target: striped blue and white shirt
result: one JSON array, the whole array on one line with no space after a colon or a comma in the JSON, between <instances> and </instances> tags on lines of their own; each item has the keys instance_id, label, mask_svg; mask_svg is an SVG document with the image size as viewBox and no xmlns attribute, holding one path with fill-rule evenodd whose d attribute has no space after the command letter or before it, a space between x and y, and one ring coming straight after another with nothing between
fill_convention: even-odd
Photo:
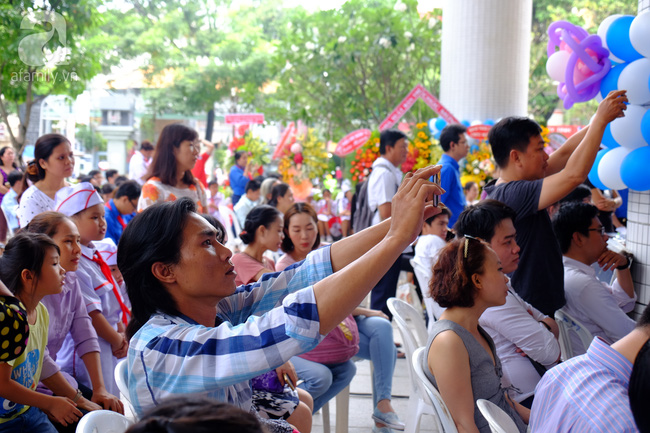
<instances>
[{"instance_id":1,"label":"striped blue and white shirt","mask_svg":"<svg viewBox=\"0 0 650 433\"><path fill-rule=\"evenodd\" d=\"M612 348L599 337L595 337L586 354L571 359L551 369L543 376L536 389L534 402L532 408L530 422L531 432L570 432L574 433L585 432L619 433L638 432L629 404L628 388L633 365L628 359Z\"/></svg>"},{"instance_id":2,"label":"striped blue and white shirt","mask_svg":"<svg viewBox=\"0 0 650 433\"><path fill-rule=\"evenodd\" d=\"M251 405L250 379L279 366L294 356L311 350L321 341L319 317L312 285L331 274L330 247L325 247L310 253L305 260L290 266L282 272L266 274L256 283L238 287L234 294L222 300L218 306L218 326L206 327L185 316L169 316L161 313L153 315L149 320L131 339L128 354L128 380L130 399L138 416L166 398L180 394L195 394L206 395L237 406L248 412Z\"/></svg>"}]
</instances>

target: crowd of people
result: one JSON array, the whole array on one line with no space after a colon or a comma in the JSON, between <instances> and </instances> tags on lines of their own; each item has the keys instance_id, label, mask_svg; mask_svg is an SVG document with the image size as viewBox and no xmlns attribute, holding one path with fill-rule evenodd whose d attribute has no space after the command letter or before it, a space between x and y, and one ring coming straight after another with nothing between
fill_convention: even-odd
<instances>
[{"instance_id":1,"label":"crowd of people","mask_svg":"<svg viewBox=\"0 0 650 433\"><path fill-rule=\"evenodd\" d=\"M463 125L448 125L439 138L444 153L438 164L403 176L400 167L407 157L407 135L394 129L381 132L380 153L367 180L354 189L345 181L336 197L325 188L319 198L296 203L290 186L272 175L258 176L246 153L236 152L229 178L230 198L204 170L214 146L184 124L166 125L155 144L144 140L131 160L128 178L113 170L94 170L71 185L74 160L69 140L58 134L45 134L35 143L35 158L22 170L12 148L1 148L2 204L0 238L7 241L0 259L0 400L0 423L2 431L71 431L84 413L102 408L124 413L113 371L120 359L127 359L129 401L140 421L130 432L158 431L156 426L173 424L176 431L206 431L217 426L234 431L311 432L313 414L350 384L356 372L354 357L372 361L374 433L390 433L406 428L392 405L392 381L398 355L386 302L395 295L400 271L413 271L427 312L429 339L422 369L443 398L459 432L490 432L490 426L476 406L476 399L490 400L506 413L521 432L649 431L648 416L643 410L648 394L650 311L647 307L638 323L628 317L637 300L630 270L631 256L608 249L608 228L602 221L611 205L592 185L582 186L594 161L606 126L624 113L627 97L619 90L603 100L590 124L549 156L545 151L540 126L528 118L507 117L495 124L488 135L500 176L484 187L482 200L476 183L460 184L459 163L469 152ZM580 321L595 338L589 347L570 341L578 357L561 361L555 312L561 309ZM340 224L340 235L331 231L333 219ZM370 308L359 306L370 292Z\"/></svg>"}]
</instances>

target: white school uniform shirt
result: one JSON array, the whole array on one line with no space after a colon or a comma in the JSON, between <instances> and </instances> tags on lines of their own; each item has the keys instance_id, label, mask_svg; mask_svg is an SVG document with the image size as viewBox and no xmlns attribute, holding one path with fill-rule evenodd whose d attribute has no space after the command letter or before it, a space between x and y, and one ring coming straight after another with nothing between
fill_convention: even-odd
<instances>
[{"instance_id":1,"label":"white school uniform shirt","mask_svg":"<svg viewBox=\"0 0 650 433\"><path fill-rule=\"evenodd\" d=\"M145 159L144 155L140 151L136 151L131 158L129 165L129 178L135 181L142 186L146 182L143 178L147 173L149 166L150 162Z\"/></svg>"},{"instance_id":2,"label":"white school uniform shirt","mask_svg":"<svg viewBox=\"0 0 650 433\"><path fill-rule=\"evenodd\" d=\"M616 279L612 286L598 280L593 268L576 260L563 256L564 272L564 280L566 303L564 310L584 325L594 337L599 336L610 344L617 341L634 329L636 323L625 314L634 309L637 298L635 293L633 297L628 296ZM572 344L578 348L578 354L585 353L587 348L582 349L582 344L574 333L572 333Z\"/></svg>"},{"instance_id":3,"label":"white school uniform shirt","mask_svg":"<svg viewBox=\"0 0 650 433\"><path fill-rule=\"evenodd\" d=\"M503 373L502 384L504 388L510 388L509 395L514 401L521 402L534 394L535 388L541 377L529 360L516 351L518 347L530 358L547 367L551 366L559 359L560 349L558 341L552 333L543 325L539 322L548 317L523 300L512 288L508 282L509 291L504 305L486 309L479 319L479 323L484 330L489 333L494 342L497 354L501 361Z\"/></svg>"},{"instance_id":4,"label":"white school uniform shirt","mask_svg":"<svg viewBox=\"0 0 650 433\"><path fill-rule=\"evenodd\" d=\"M46 211L52 211L55 207L55 201L44 193L34 185L32 185L25 191L20 200L19 206L16 212L19 222L20 228L24 227L32 220L34 216Z\"/></svg>"},{"instance_id":5,"label":"white school uniform shirt","mask_svg":"<svg viewBox=\"0 0 650 433\"><path fill-rule=\"evenodd\" d=\"M375 225L381 222L380 216L377 210L380 205L392 202L392 199L401 183L403 175L399 167L395 167L392 163L383 157L380 157L372 163L373 170L368 179L368 204L371 210L375 212L373 217L372 224Z\"/></svg>"}]
</instances>

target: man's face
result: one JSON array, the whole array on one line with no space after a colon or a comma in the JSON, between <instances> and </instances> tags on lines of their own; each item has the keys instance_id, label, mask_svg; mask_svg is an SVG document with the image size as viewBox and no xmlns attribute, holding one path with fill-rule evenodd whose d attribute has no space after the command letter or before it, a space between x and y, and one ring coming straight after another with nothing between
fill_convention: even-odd
<instances>
[{"instance_id":1,"label":"man's face","mask_svg":"<svg viewBox=\"0 0 650 433\"><path fill-rule=\"evenodd\" d=\"M394 165L397 167L401 166L405 161L407 157L408 153L408 144L405 138L403 138L396 141L394 147L386 146L386 151L385 158L389 160Z\"/></svg>"},{"instance_id":2,"label":"man's face","mask_svg":"<svg viewBox=\"0 0 650 433\"><path fill-rule=\"evenodd\" d=\"M96 173L90 180L90 182L93 186L100 187L102 186L103 179L103 175L100 173Z\"/></svg>"},{"instance_id":3,"label":"man's face","mask_svg":"<svg viewBox=\"0 0 650 433\"><path fill-rule=\"evenodd\" d=\"M596 262L601 255L607 250L607 245L608 235L604 233L603 227L600 221L597 217L594 217L589 227L587 236L582 235L585 240L583 244L583 247L589 255L590 263Z\"/></svg>"},{"instance_id":4,"label":"man's face","mask_svg":"<svg viewBox=\"0 0 650 433\"><path fill-rule=\"evenodd\" d=\"M501 221L495 228L494 234L490 242L490 246L496 253L501 261L504 274L508 274L516 270L519 262L519 256L520 248L515 241L516 233L513 222L510 218L508 218Z\"/></svg>"},{"instance_id":5,"label":"man's face","mask_svg":"<svg viewBox=\"0 0 650 433\"><path fill-rule=\"evenodd\" d=\"M249 190L246 194L249 200L254 201L256 201L260 199L261 193L261 189L256 189L258 190Z\"/></svg>"},{"instance_id":6,"label":"man's face","mask_svg":"<svg viewBox=\"0 0 650 433\"><path fill-rule=\"evenodd\" d=\"M519 158L523 173L523 180L532 180L543 179L546 175L546 170L548 166L547 160L549 159L549 155L544 150L544 141L540 135L531 138L525 152L518 152Z\"/></svg>"},{"instance_id":7,"label":"man's face","mask_svg":"<svg viewBox=\"0 0 650 433\"><path fill-rule=\"evenodd\" d=\"M460 136L458 143L452 142L450 146L450 151L451 149L453 158L457 161L467 156L469 149L468 141L466 135L463 133L458 136Z\"/></svg>"}]
</instances>

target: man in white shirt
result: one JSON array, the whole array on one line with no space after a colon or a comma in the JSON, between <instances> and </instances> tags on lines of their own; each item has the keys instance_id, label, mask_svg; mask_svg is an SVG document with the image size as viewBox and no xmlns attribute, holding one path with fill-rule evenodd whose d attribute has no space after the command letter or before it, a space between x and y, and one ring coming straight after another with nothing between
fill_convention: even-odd
<instances>
[{"instance_id":1,"label":"man in white shirt","mask_svg":"<svg viewBox=\"0 0 650 433\"><path fill-rule=\"evenodd\" d=\"M129 178L136 181L142 186L146 181L146 176L151 159L154 152L154 147L150 141L143 140L140 146L140 149L133 154L129 163Z\"/></svg>"},{"instance_id":2,"label":"man in white shirt","mask_svg":"<svg viewBox=\"0 0 650 433\"><path fill-rule=\"evenodd\" d=\"M403 174L400 168L406 159L408 152L408 145L406 141L406 135L400 131L394 130L385 130L380 133L380 157L374 161L368 181L368 203L370 210L374 212L373 225L377 224L391 216L391 201L401 183ZM374 288L371 293L371 309L382 311L390 317L392 316L386 305L388 299L395 296L397 282L400 270L400 260L398 259Z\"/></svg>"},{"instance_id":3,"label":"man in white shirt","mask_svg":"<svg viewBox=\"0 0 650 433\"><path fill-rule=\"evenodd\" d=\"M563 255L566 304L563 308L566 312L582 323L592 335L601 337L608 343L614 343L632 331L636 323L625 314L633 310L636 300L633 281L629 267L632 261L623 254L616 253L607 249L608 237L598 217L598 209L590 204L579 202L563 204L553 218L553 227L559 242ZM598 280L591 265L597 262L604 271L615 270L615 280L611 286ZM586 349L575 335L571 333L574 350L579 354L585 353Z\"/></svg>"},{"instance_id":4,"label":"man in white shirt","mask_svg":"<svg viewBox=\"0 0 650 433\"><path fill-rule=\"evenodd\" d=\"M559 331L555 321L524 301L512 288L508 282L509 291L504 305L488 308L479 319L479 323L489 334L494 341L497 354L501 361L503 373L502 384L512 399L529 408L532 404L535 388L546 368L555 364L560 359L560 347L557 339ZM501 261L504 274L512 272L518 268L520 249L516 242L516 231L514 225L516 214L510 207L499 201L487 199L463 211L459 217L454 228L458 236L468 235L485 240L496 253Z\"/></svg>"},{"instance_id":5,"label":"man in white shirt","mask_svg":"<svg viewBox=\"0 0 650 433\"><path fill-rule=\"evenodd\" d=\"M247 182L245 189L245 194L236 204L233 209L239 222L241 228L244 228L246 217L253 208L261 204L261 185L259 181L252 179Z\"/></svg>"}]
</instances>

